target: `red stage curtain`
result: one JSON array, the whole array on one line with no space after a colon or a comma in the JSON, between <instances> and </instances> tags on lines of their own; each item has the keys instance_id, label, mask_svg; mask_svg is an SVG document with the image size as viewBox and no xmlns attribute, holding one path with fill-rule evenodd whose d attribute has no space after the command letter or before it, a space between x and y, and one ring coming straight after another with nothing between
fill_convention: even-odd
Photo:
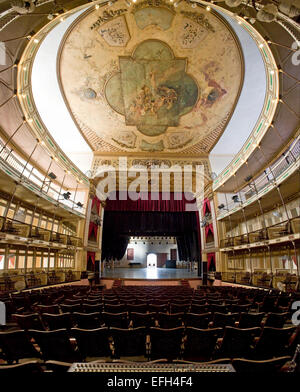
<instances>
[{"instance_id":1,"label":"red stage curtain","mask_svg":"<svg viewBox=\"0 0 300 392\"><path fill-rule=\"evenodd\" d=\"M94 235L97 240L98 229L98 225L93 222L90 221L89 226L88 236L89 240L91 236L93 233ZM100 200L95 196L92 200L92 209L94 209L96 205L96 209L97 214L99 214L100 208Z\"/></svg>"},{"instance_id":2,"label":"red stage curtain","mask_svg":"<svg viewBox=\"0 0 300 392\"><path fill-rule=\"evenodd\" d=\"M205 198L203 202L203 213L205 216L206 212L211 212L210 202L208 198Z\"/></svg>"},{"instance_id":3,"label":"red stage curtain","mask_svg":"<svg viewBox=\"0 0 300 392\"><path fill-rule=\"evenodd\" d=\"M215 253L208 253L207 256L207 271L211 270L210 269L211 266L213 271L214 269L215 271Z\"/></svg>"},{"instance_id":4,"label":"red stage curtain","mask_svg":"<svg viewBox=\"0 0 300 392\"><path fill-rule=\"evenodd\" d=\"M196 201L195 199L189 200L185 199L184 193L166 193L162 192L158 193L140 193L140 198L137 200L131 200L126 192L117 192L116 196L116 200L112 200L108 198L106 201L105 210L108 211L144 211L142 212L150 211L173 212L181 212L188 211L189 205L193 205ZM155 198L156 200L152 200L151 197Z\"/></svg>"},{"instance_id":5,"label":"red stage curtain","mask_svg":"<svg viewBox=\"0 0 300 392\"><path fill-rule=\"evenodd\" d=\"M88 261L90 257L93 263L94 265L95 263L95 252L87 252L87 261Z\"/></svg>"},{"instance_id":6,"label":"red stage curtain","mask_svg":"<svg viewBox=\"0 0 300 392\"><path fill-rule=\"evenodd\" d=\"M205 231L206 239L209 233L209 230L212 234L213 236L214 234L213 225L211 222L209 225L205 226Z\"/></svg>"}]
</instances>

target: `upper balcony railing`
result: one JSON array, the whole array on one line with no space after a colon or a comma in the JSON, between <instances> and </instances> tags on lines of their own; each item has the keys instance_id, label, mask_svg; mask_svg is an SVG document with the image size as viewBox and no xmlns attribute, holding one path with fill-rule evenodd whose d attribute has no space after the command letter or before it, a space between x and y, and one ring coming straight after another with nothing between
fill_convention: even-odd
<instances>
[{"instance_id":1,"label":"upper balcony railing","mask_svg":"<svg viewBox=\"0 0 300 392\"><path fill-rule=\"evenodd\" d=\"M226 205L220 205L217 214L218 220L250 204L272 189L279 183L283 181L299 167L300 158L300 136L298 136L284 153L272 164L266 168L262 174L255 179L251 179L248 185L229 200L227 199Z\"/></svg>"},{"instance_id":2,"label":"upper balcony railing","mask_svg":"<svg viewBox=\"0 0 300 392\"><path fill-rule=\"evenodd\" d=\"M25 162L14 150L9 148L4 145L3 141L0 140L0 168L17 180L24 183L30 189L35 192L37 192L48 200L55 204L61 204L61 207L73 212L78 215L85 215L85 207L81 202L78 207L78 199L82 200L82 195L77 191L74 197L75 200L64 198L63 194L67 194L67 190L54 183L46 176L41 173L34 167L30 164Z\"/></svg>"}]
</instances>

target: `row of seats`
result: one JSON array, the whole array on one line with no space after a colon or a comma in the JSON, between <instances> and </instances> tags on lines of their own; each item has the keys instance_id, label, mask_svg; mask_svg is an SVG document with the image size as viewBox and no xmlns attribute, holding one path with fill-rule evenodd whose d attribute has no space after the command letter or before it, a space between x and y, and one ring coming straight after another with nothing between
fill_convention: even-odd
<instances>
[{"instance_id":1,"label":"row of seats","mask_svg":"<svg viewBox=\"0 0 300 392\"><path fill-rule=\"evenodd\" d=\"M224 358L200 363L204 368L208 365L215 365L232 364L235 372L245 374L253 373L268 374L272 373L299 372L300 370L300 365L292 361L290 356L285 356L281 357L277 357L267 360L250 360L243 358ZM38 360L30 360L23 363L8 365L0 365L0 374L21 375L36 375L46 373L64 373L68 371L72 365L72 363L52 360L42 362ZM128 365L128 361L118 360L106 361L98 360L93 362L89 362L92 371L101 364L110 365L114 367L125 364ZM158 364L167 362L165 359L161 359L147 362L146 372L151 371L152 368ZM195 362L183 360L174 360L170 363L175 366L180 365L194 365Z\"/></svg>"},{"instance_id":2,"label":"row of seats","mask_svg":"<svg viewBox=\"0 0 300 392\"><path fill-rule=\"evenodd\" d=\"M109 328L104 327L90 330L76 328L55 330L53 331L23 330L0 332L0 345L2 358L9 363L26 358L39 358L45 360L58 360L75 362L88 361L98 358L143 357L151 359L165 358L169 360L181 358L186 360L201 361L227 357L232 358L241 357L251 359L270 359L275 356L292 355L299 339L299 331L294 327L279 329L269 327L259 328L240 329L227 326L224 331L222 328L201 329L190 327L180 327L169 329L163 329L156 327L151 327L148 331L145 326L131 329Z\"/></svg>"},{"instance_id":3,"label":"row of seats","mask_svg":"<svg viewBox=\"0 0 300 392\"><path fill-rule=\"evenodd\" d=\"M133 312L129 313L125 312L120 313L94 312L80 313L82 312L50 313L15 314L13 315L13 319L18 325L22 329L54 330L55 329L77 327L89 329L97 328L101 326L123 328L144 326L148 328L152 326L158 326L161 328L173 328L181 326L190 326L200 328L235 326L241 328L261 327L266 326L276 328L283 328L288 319L289 313L271 313L265 314L264 312L254 313L237 313L227 314L216 312L214 313L208 312L200 314L194 313L177 313L149 312L145 313Z\"/></svg>"}]
</instances>

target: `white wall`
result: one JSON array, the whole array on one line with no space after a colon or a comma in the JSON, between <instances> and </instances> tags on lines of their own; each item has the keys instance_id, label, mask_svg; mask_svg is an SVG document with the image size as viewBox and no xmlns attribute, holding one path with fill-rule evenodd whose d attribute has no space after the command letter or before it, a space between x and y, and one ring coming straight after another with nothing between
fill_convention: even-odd
<instances>
[{"instance_id":1,"label":"white wall","mask_svg":"<svg viewBox=\"0 0 300 392\"><path fill-rule=\"evenodd\" d=\"M134 248L134 260L130 261L142 263L142 267L147 267L147 253L168 253L167 259L171 259L170 258L171 249L177 249L177 245L174 240L162 239L156 240L151 239L143 240L133 240L129 243L128 248ZM128 267L129 262L130 262L127 258L127 250L125 254L118 264L118 266L123 267ZM178 258L178 252L177 254L177 260Z\"/></svg>"},{"instance_id":2,"label":"white wall","mask_svg":"<svg viewBox=\"0 0 300 392\"><path fill-rule=\"evenodd\" d=\"M218 174L228 165L241 148L254 127L262 110L266 92L266 77L264 64L260 51L255 42L245 29L229 16L222 12L218 11L227 21L235 32L240 42L243 52L245 67L244 81L240 96L233 114L224 132L215 146L209 155L212 171Z\"/></svg>"}]
</instances>

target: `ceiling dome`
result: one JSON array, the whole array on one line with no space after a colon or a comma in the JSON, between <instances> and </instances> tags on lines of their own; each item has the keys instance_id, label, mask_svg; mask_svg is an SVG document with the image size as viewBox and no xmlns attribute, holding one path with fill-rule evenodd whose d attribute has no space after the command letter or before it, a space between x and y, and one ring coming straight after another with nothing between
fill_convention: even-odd
<instances>
[{"instance_id":1,"label":"ceiling dome","mask_svg":"<svg viewBox=\"0 0 300 392\"><path fill-rule=\"evenodd\" d=\"M237 37L227 23L219 14L207 11L200 6L195 9L183 4L176 8L172 4L161 1L155 3L144 1L128 9L125 2L119 1L111 7L106 6L90 9L74 21L63 38L58 57L58 73L61 90L70 113L82 134L94 151L104 152L158 152L208 153L222 134L235 108L242 87L244 71L243 57Z\"/></svg>"}]
</instances>

